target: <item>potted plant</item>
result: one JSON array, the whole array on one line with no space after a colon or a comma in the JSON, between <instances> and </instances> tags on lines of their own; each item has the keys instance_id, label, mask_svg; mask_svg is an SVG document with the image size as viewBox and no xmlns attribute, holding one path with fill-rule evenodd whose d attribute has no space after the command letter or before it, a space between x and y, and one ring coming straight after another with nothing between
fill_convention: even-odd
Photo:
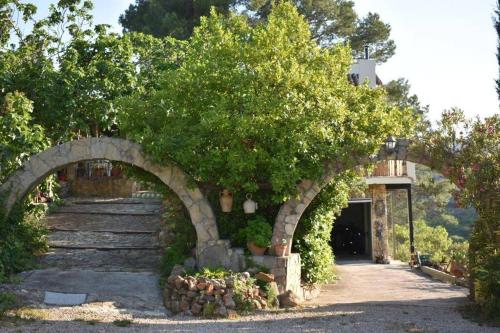
<instances>
[{"instance_id":1,"label":"potted plant","mask_svg":"<svg viewBox=\"0 0 500 333\"><path fill-rule=\"evenodd\" d=\"M280 257L285 256L287 249L287 239L283 238L282 238L279 243L275 245L275 254Z\"/></svg>"},{"instance_id":2,"label":"potted plant","mask_svg":"<svg viewBox=\"0 0 500 333\"><path fill-rule=\"evenodd\" d=\"M266 250L271 244L272 230L271 226L266 222L265 218L261 216L258 216L253 219L248 221L248 224L244 231L247 243L247 246L252 255L263 255Z\"/></svg>"}]
</instances>

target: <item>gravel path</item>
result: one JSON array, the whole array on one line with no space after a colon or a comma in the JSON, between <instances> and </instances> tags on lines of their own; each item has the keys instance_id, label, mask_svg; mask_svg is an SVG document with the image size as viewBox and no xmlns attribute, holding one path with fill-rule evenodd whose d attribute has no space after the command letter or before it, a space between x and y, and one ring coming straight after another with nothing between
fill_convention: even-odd
<instances>
[{"instance_id":1,"label":"gravel path","mask_svg":"<svg viewBox=\"0 0 500 333\"><path fill-rule=\"evenodd\" d=\"M337 284L326 286L317 300L308 303L301 309L290 311L279 311L272 313L259 313L255 315L231 320L200 320L196 318L179 316L171 317L164 314L148 312L134 312L116 308L110 302L87 304L79 307L51 309L43 309L38 315L44 320L9 322L0 322L0 332L62 332L199 332L315 332L471 332L500 332L498 328L482 327L475 323L463 319L457 311L456 307L467 303L467 290L432 280L420 274L411 271L401 264L381 265L356 262L342 262L336 267L340 279ZM117 319L128 319L133 322L126 328L116 326L113 321Z\"/></svg>"}]
</instances>

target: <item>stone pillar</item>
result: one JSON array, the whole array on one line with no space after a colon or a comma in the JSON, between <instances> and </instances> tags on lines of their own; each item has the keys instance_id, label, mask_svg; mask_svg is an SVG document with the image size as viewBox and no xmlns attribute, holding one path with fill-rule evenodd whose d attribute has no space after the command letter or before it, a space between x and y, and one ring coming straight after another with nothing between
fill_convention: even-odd
<instances>
[{"instance_id":1,"label":"stone pillar","mask_svg":"<svg viewBox=\"0 0 500 333\"><path fill-rule=\"evenodd\" d=\"M375 262L382 263L389 263L389 242L387 211L387 199L386 201L387 193L386 188L384 184L378 185L370 185L369 191L370 191L372 199L371 214L372 236L372 258Z\"/></svg>"},{"instance_id":2,"label":"stone pillar","mask_svg":"<svg viewBox=\"0 0 500 333\"><path fill-rule=\"evenodd\" d=\"M252 261L267 268L274 275L280 294L291 289L299 298L303 298L303 293L301 285L301 268L300 255L297 253L292 253L287 256L282 257L270 256L252 256Z\"/></svg>"}]
</instances>

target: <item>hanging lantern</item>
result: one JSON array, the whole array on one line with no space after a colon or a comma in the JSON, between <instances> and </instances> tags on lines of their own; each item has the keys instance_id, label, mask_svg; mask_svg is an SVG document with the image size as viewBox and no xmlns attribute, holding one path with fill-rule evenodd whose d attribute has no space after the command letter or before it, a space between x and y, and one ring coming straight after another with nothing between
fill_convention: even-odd
<instances>
[{"instance_id":1,"label":"hanging lantern","mask_svg":"<svg viewBox=\"0 0 500 333\"><path fill-rule=\"evenodd\" d=\"M253 214L258 208L258 204L254 201L252 200L252 196L249 192L246 196L247 200L244 202L243 207L245 213L248 214Z\"/></svg>"},{"instance_id":2,"label":"hanging lantern","mask_svg":"<svg viewBox=\"0 0 500 333\"><path fill-rule=\"evenodd\" d=\"M231 212L232 208L233 200L233 195L229 190L225 189L224 190L220 192L220 195L219 200L222 212Z\"/></svg>"}]
</instances>

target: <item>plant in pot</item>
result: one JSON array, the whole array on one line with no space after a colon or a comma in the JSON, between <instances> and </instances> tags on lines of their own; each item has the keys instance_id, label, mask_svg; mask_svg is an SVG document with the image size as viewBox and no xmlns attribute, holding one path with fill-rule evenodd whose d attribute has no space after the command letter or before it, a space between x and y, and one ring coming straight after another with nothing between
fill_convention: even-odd
<instances>
[{"instance_id":1,"label":"plant in pot","mask_svg":"<svg viewBox=\"0 0 500 333\"><path fill-rule=\"evenodd\" d=\"M275 254L280 257L285 256L287 249L287 243L288 245L287 239L283 238L282 238L279 243L275 245Z\"/></svg>"},{"instance_id":2,"label":"plant in pot","mask_svg":"<svg viewBox=\"0 0 500 333\"><path fill-rule=\"evenodd\" d=\"M246 236L247 246L252 255L263 255L267 248L271 245L272 229L271 225L266 222L265 218L261 216L258 216L253 219L248 221L248 224L244 231Z\"/></svg>"}]
</instances>

